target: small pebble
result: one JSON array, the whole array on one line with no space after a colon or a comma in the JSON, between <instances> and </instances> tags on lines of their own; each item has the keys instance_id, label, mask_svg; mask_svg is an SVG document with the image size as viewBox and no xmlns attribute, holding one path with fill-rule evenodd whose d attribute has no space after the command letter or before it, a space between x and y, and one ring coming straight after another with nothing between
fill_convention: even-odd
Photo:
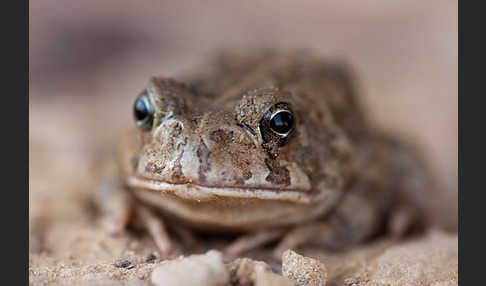
<instances>
[{"instance_id":1,"label":"small pebble","mask_svg":"<svg viewBox=\"0 0 486 286\"><path fill-rule=\"evenodd\" d=\"M288 250L283 253L282 258L282 272L284 276L294 281L297 285L302 286L325 286L327 279L327 270L324 264L318 260L300 255L293 251Z\"/></svg>"},{"instance_id":2,"label":"small pebble","mask_svg":"<svg viewBox=\"0 0 486 286\"><path fill-rule=\"evenodd\" d=\"M152 285L161 286L189 286L198 285L202 286L223 285L227 285L229 282L229 274L223 262L222 255L219 251L211 250L205 254L199 255L193 255L172 260L165 261L161 263L152 271L151 278Z\"/></svg>"},{"instance_id":3,"label":"small pebble","mask_svg":"<svg viewBox=\"0 0 486 286\"><path fill-rule=\"evenodd\" d=\"M353 285L358 283L357 279L350 277L352 278L348 278L344 279L344 285L349 286Z\"/></svg>"},{"instance_id":4,"label":"small pebble","mask_svg":"<svg viewBox=\"0 0 486 286\"><path fill-rule=\"evenodd\" d=\"M132 269L134 267L130 261L126 259L119 259L114 262L114 266L118 267L119 268L123 268Z\"/></svg>"},{"instance_id":5,"label":"small pebble","mask_svg":"<svg viewBox=\"0 0 486 286\"><path fill-rule=\"evenodd\" d=\"M254 285L256 280L256 274L265 272L268 273L273 273L269 265L262 261L257 261L247 258L239 258L227 264L230 275L230 284L239 286L242 285Z\"/></svg>"},{"instance_id":6,"label":"small pebble","mask_svg":"<svg viewBox=\"0 0 486 286\"><path fill-rule=\"evenodd\" d=\"M147 255L146 260L146 262L152 262L157 258L153 253L149 253L151 254Z\"/></svg>"}]
</instances>

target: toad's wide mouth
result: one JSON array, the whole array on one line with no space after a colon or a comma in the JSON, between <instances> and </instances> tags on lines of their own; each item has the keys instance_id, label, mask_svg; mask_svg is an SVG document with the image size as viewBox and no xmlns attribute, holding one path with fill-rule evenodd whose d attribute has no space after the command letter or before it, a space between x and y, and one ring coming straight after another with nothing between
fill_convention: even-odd
<instances>
[{"instance_id":1,"label":"toad's wide mouth","mask_svg":"<svg viewBox=\"0 0 486 286\"><path fill-rule=\"evenodd\" d=\"M298 189L245 186L211 186L198 184L193 182L187 183L173 183L156 179L133 176L128 178L127 183L131 188L146 190L154 192L173 193L179 197L194 200L211 200L219 197L246 198L269 200L276 200L289 201L301 203L313 203L330 196L334 196L337 192L336 190L321 190L317 192L310 190Z\"/></svg>"}]
</instances>

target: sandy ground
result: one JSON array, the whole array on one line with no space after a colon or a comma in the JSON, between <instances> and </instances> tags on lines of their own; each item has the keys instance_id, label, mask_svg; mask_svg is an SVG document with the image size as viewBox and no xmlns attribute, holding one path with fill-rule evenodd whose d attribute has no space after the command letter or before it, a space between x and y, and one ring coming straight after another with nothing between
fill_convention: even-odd
<instances>
[{"instance_id":1,"label":"sandy ground","mask_svg":"<svg viewBox=\"0 0 486 286\"><path fill-rule=\"evenodd\" d=\"M96 104L92 104L93 98L73 97L55 97L42 101L31 99L30 167L29 214L30 241L29 278L32 285L149 285L152 270L165 258L159 256L151 239L144 233L130 231L118 238L110 237L99 222L99 215L93 203L94 187L97 181L96 171L100 161L108 153L120 130L126 125L125 120L111 121L104 116L108 110L116 118L122 104L106 99L97 99ZM345 253L329 253L322 249L302 249L301 254L317 258L325 264L329 273L327 285L343 285L344 281L358 281L356 285L456 285L458 280L457 251L457 235L434 231L423 236L404 241L380 240ZM220 242L202 239L202 247L192 251L202 253ZM118 268L114 266L115 260L127 259L134 265L133 269ZM267 253L263 250L247 255L257 259L266 259ZM145 258L153 252L158 258L148 264Z\"/></svg>"},{"instance_id":2,"label":"sandy ground","mask_svg":"<svg viewBox=\"0 0 486 286\"><path fill-rule=\"evenodd\" d=\"M302 249L301 254L319 258L328 268L328 285L343 285L345 280L361 285L453 285L457 283L457 175L457 1L403 1L399 4L383 0L350 2L280 1L278 6L268 2L252 5L241 3L215 5L210 1L145 1L143 5L130 1L83 1L66 5L59 0L43 0L30 3L30 61L29 216L30 242L29 277L31 285L149 285L151 270L161 262L161 257L150 263L145 262L146 255L157 252L150 238L142 233L130 232L119 238L111 237L100 227L92 199L99 161L110 151L120 132L132 124L131 107L134 97L141 89L150 75L173 75L193 67L214 48L245 49L249 46L268 46L280 48L310 48L325 56L346 58L358 72L365 107L373 120L384 129L391 130L421 147L439 183L438 193L423 198L429 205L438 225L453 232L436 231L405 241L392 241L386 238L342 254L327 253L321 249ZM112 263L119 258L129 259L135 267L131 269L117 268ZM195 252L202 252L214 245L212 241L202 241L205 246ZM248 255L257 258L265 256L263 252Z\"/></svg>"}]
</instances>

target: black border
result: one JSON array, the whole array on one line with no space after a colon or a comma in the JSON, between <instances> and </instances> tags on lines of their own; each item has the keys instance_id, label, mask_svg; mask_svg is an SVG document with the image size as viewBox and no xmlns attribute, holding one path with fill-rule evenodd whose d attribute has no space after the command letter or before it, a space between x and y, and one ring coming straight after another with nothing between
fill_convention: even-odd
<instances>
[{"instance_id":1,"label":"black border","mask_svg":"<svg viewBox=\"0 0 486 286\"><path fill-rule=\"evenodd\" d=\"M475 99L484 99L485 66L484 53L486 46L484 42L484 10L479 4L477 8L470 4L479 2L459 1L458 14L459 18L458 51L458 111L459 115L458 120L458 200L459 206L458 221L459 285L483 285L485 272L483 258L486 238L484 230L486 211L484 195L486 191L484 181L485 176L483 151L486 145L484 133L484 105L479 100L476 104L471 101ZM477 166L470 166L474 159L478 162ZM475 39L466 43L465 39Z\"/></svg>"},{"instance_id":2,"label":"black border","mask_svg":"<svg viewBox=\"0 0 486 286\"><path fill-rule=\"evenodd\" d=\"M0 212L2 219L1 229L2 245L2 257L0 264L1 273L10 277L1 277L5 284L28 285L28 263L29 253L28 240L29 236L28 221L29 163L28 159L29 113L29 74L28 47L29 1L9 1L3 3L1 20L2 38L2 64L3 74L2 79L1 116L2 136L0 136L2 144L2 153L7 160L2 162L2 187L3 195L1 201L3 205ZM6 281L16 281L10 284Z\"/></svg>"}]
</instances>

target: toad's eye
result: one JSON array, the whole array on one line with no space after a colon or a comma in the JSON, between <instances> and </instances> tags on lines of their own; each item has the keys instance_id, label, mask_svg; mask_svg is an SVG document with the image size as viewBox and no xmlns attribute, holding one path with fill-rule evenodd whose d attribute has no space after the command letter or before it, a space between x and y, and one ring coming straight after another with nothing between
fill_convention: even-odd
<instances>
[{"instance_id":1,"label":"toad's eye","mask_svg":"<svg viewBox=\"0 0 486 286\"><path fill-rule=\"evenodd\" d=\"M290 132L293 127L294 123L293 114L288 110L282 110L275 113L271 116L270 123L270 128L275 132L282 135L285 135Z\"/></svg>"},{"instance_id":2,"label":"toad's eye","mask_svg":"<svg viewBox=\"0 0 486 286\"><path fill-rule=\"evenodd\" d=\"M154 116L154 109L152 105L149 100L148 95L144 94L139 96L135 102L133 112L134 110L134 116L137 127L144 131L149 131L152 127Z\"/></svg>"},{"instance_id":3,"label":"toad's eye","mask_svg":"<svg viewBox=\"0 0 486 286\"><path fill-rule=\"evenodd\" d=\"M288 138L293 132L295 124L295 119L294 114L289 104L284 102L279 102L271 107L264 115L260 123L260 129L264 142L274 141L280 146L284 145L287 141Z\"/></svg>"}]
</instances>

